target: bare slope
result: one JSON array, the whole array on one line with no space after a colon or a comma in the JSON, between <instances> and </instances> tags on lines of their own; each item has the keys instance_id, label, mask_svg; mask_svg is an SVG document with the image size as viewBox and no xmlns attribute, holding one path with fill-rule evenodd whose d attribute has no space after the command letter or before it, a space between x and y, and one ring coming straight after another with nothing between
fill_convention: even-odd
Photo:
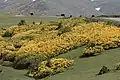
<instances>
[{"instance_id":1,"label":"bare slope","mask_svg":"<svg viewBox=\"0 0 120 80\"><path fill-rule=\"evenodd\" d=\"M64 14L69 15L71 14L75 16L84 15L89 15L96 14L94 15L107 14L119 14L120 12L120 0L0 0L0 10L1 10L12 13L13 14L29 14L30 12L34 12L34 14L45 15L49 15L56 16L54 15L59 14L66 13Z\"/></svg>"},{"instance_id":2,"label":"bare slope","mask_svg":"<svg viewBox=\"0 0 120 80\"><path fill-rule=\"evenodd\" d=\"M100 11L101 13L106 14L120 14L120 7L119 3L120 5L120 0L94 0L93 2L95 7L97 8L100 7L101 8Z\"/></svg>"},{"instance_id":3,"label":"bare slope","mask_svg":"<svg viewBox=\"0 0 120 80\"><path fill-rule=\"evenodd\" d=\"M34 1L30 0L7 0L9 1L0 0L0 4L1 4L0 6L1 6L3 10L6 11L17 14L27 14L31 12L34 12L36 14L53 15L60 14L62 13L76 15L74 16L83 15L88 15L95 14L99 14L99 12L94 9L94 7L93 3L90 2L92 1L86 0L73 0L75 1L71 0L38 0ZM3 6L2 7L1 5L5 5Z\"/></svg>"}]
</instances>

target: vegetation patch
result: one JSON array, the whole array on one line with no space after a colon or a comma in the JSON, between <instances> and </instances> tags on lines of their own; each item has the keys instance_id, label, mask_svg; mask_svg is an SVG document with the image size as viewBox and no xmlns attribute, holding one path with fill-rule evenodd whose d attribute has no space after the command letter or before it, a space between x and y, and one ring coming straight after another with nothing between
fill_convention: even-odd
<instances>
[{"instance_id":1,"label":"vegetation patch","mask_svg":"<svg viewBox=\"0 0 120 80\"><path fill-rule=\"evenodd\" d=\"M107 24L98 20L97 22L90 22L85 20L87 19L80 17L82 18L69 18L59 19L55 21L50 22L46 24L44 23L38 24L35 22L31 24L20 25L8 27L8 28L1 31L4 31L0 33L0 59L4 59L2 60L7 61L13 62L13 67L16 69L22 69L31 68L33 69L28 72L28 76L34 77L43 78L47 76L56 74L63 71L68 67L72 65L73 62L66 59L50 59L79 47L84 46L83 54L79 56L85 57L96 56L100 54L105 50L116 48L120 47L120 28L112 25L111 22ZM106 73L105 69L107 68L103 67L103 70L98 74L102 74ZM11 39L9 40L4 39L7 37ZM119 66L115 68L119 70ZM53 65L54 63L55 61L55 65Z\"/></svg>"},{"instance_id":2,"label":"vegetation patch","mask_svg":"<svg viewBox=\"0 0 120 80\"><path fill-rule=\"evenodd\" d=\"M58 58L56 59L49 59L51 60L41 62L38 66L33 69L28 71L27 76L37 78L41 78L39 79L44 78L48 76L53 75L54 75L58 73L64 72L66 68L67 68L73 65L73 60L70 60L62 58Z\"/></svg>"},{"instance_id":3,"label":"vegetation patch","mask_svg":"<svg viewBox=\"0 0 120 80\"><path fill-rule=\"evenodd\" d=\"M82 57L86 57L93 56L97 55L104 51L104 48L101 46L96 46L92 47L86 47L84 50Z\"/></svg>"},{"instance_id":4,"label":"vegetation patch","mask_svg":"<svg viewBox=\"0 0 120 80\"><path fill-rule=\"evenodd\" d=\"M120 17L120 15L101 15L97 17L107 17L118 18Z\"/></svg>"},{"instance_id":5,"label":"vegetation patch","mask_svg":"<svg viewBox=\"0 0 120 80\"><path fill-rule=\"evenodd\" d=\"M26 25L26 21L25 20L21 20L18 24L19 25L17 26Z\"/></svg>"},{"instance_id":6,"label":"vegetation patch","mask_svg":"<svg viewBox=\"0 0 120 80\"><path fill-rule=\"evenodd\" d=\"M6 28L0 28L0 36L3 36L5 34L6 30Z\"/></svg>"},{"instance_id":7,"label":"vegetation patch","mask_svg":"<svg viewBox=\"0 0 120 80\"><path fill-rule=\"evenodd\" d=\"M2 37L0 37L0 59L3 58L5 58L6 55L12 54L12 53L15 49L15 48L11 43L4 41L6 40Z\"/></svg>"},{"instance_id":8,"label":"vegetation patch","mask_svg":"<svg viewBox=\"0 0 120 80\"><path fill-rule=\"evenodd\" d=\"M109 69L105 66L103 66L98 74L99 75L101 75L109 72L111 70Z\"/></svg>"},{"instance_id":9,"label":"vegetation patch","mask_svg":"<svg viewBox=\"0 0 120 80\"><path fill-rule=\"evenodd\" d=\"M120 69L120 63L118 63L115 65L116 66L111 69L107 68L109 67L104 66L102 67L97 75L102 75L106 73L119 71Z\"/></svg>"}]
</instances>

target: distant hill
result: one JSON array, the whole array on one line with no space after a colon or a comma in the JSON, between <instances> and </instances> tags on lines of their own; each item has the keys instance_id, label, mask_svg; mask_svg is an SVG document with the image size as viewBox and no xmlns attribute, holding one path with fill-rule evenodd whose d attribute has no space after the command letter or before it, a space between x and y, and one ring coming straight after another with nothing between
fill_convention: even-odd
<instances>
[{"instance_id":1,"label":"distant hill","mask_svg":"<svg viewBox=\"0 0 120 80\"><path fill-rule=\"evenodd\" d=\"M31 11L32 12L37 15L48 15L53 16L61 14L72 15L76 16L83 15L93 15L110 14L119 14L120 12L120 7L119 2L120 4L120 0L0 0L0 10L3 11L8 12L12 14L18 15L22 14L23 15L29 15Z\"/></svg>"},{"instance_id":2,"label":"distant hill","mask_svg":"<svg viewBox=\"0 0 120 80\"><path fill-rule=\"evenodd\" d=\"M26 15L32 12L36 14L40 14L44 13L44 11L48 10L47 6L44 2L39 0L35 1L27 0L20 0L20 2L14 2L14 0L12 4L11 5L12 0L11 0L11 2L7 2L9 5L4 8L4 10L9 12L15 14L19 15L20 14Z\"/></svg>"},{"instance_id":3,"label":"distant hill","mask_svg":"<svg viewBox=\"0 0 120 80\"><path fill-rule=\"evenodd\" d=\"M95 7L97 8L101 8L100 9L99 11L104 14L110 14L111 15L116 14L120 14L120 0L94 0L93 2Z\"/></svg>"}]
</instances>

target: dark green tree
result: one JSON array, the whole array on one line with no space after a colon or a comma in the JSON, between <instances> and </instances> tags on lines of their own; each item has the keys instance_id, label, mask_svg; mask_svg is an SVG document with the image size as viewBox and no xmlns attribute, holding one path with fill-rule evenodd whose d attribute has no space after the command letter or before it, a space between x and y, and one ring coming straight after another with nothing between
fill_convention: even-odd
<instances>
[{"instance_id":1,"label":"dark green tree","mask_svg":"<svg viewBox=\"0 0 120 80\"><path fill-rule=\"evenodd\" d=\"M25 20L21 20L18 24L19 25L17 26L26 25L26 21Z\"/></svg>"}]
</instances>

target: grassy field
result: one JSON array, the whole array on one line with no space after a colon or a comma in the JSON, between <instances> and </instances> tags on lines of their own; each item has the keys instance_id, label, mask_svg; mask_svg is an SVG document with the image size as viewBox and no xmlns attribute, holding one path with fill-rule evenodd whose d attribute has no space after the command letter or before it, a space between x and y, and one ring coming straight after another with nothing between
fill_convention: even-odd
<instances>
[{"instance_id":1,"label":"grassy field","mask_svg":"<svg viewBox=\"0 0 120 80\"><path fill-rule=\"evenodd\" d=\"M28 24L29 23L32 23L33 21L38 22L42 21L41 20L46 23L47 22L51 20L55 20L57 18L53 17L46 17L42 16L44 17L36 16L19 16L11 15L13 16L6 14L0 13L0 25L1 27L8 26L6 27L13 25L17 25L20 20L26 20Z\"/></svg>"},{"instance_id":2,"label":"grassy field","mask_svg":"<svg viewBox=\"0 0 120 80\"><path fill-rule=\"evenodd\" d=\"M35 80L32 78L28 78L31 77L38 78L42 78L42 80L62 80L60 79L67 80L119 80L120 78L119 74L120 72L119 70L110 72L102 75L96 76L99 72L102 67L102 66L106 66L111 69L113 70L114 66L118 63L119 63L120 41L120 31L119 27L109 24L109 25L105 22L87 22L85 18L81 17L82 18L69 18L57 19L54 17L39 17L33 16L29 17L20 17L10 16L6 14L2 14L0 15L1 19L0 22L1 27L7 26L7 28L6 29L2 28L0 30L0 58L1 60L11 62L13 68L1 66L0 67L2 71L0 74L0 80ZM28 22L25 25L22 21L20 25L16 25L20 20L24 20ZM37 23L41 21L41 20L45 23L35 24ZM48 21L53 20L55 21L50 22ZM24 69L22 70L15 70L17 69ZM4 64L1 61L0 64ZM31 22L35 21L35 23ZM26 74L27 76L24 75Z\"/></svg>"},{"instance_id":3,"label":"grassy field","mask_svg":"<svg viewBox=\"0 0 120 80\"><path fill-rule=\"evenodd\" d=\"M54 76L49 78L49 80L74 80L74 79L77 80L119 80L120 78L120 71L111 73L108 73L100 76L96 76L97 72L98 73L102 66L106 66L110 68L114 66L114 65L120 61L119 56L120 56L119 51L120 53L120 48L111 50L109 50L102 53L104 54L94 57L81 59L78 57L81 52L82 54L82 48L78 48L78 49L72 51L67 54L64 54L59 57L69 57L74 59L75 61L74 66L73 64L73 69L69 70L65 72Z\"/></svg>"},{"instance_id":4,"label":"grassy field","mask_svg":"<svg viewBox=\"0 0 120 80\"><path fill-rule=\"evenodd\" d=\"M105 65L110 68L114 66L114 65L120 61L119 56L120 56L119 51L120 53L120 48L116 49L108 50L104 52L104 54L94 57L89 58L85 58L81 59L78 57L81 52L82 55L82 48L83 50L82 46L81 48L76 49L69 52L65 54L58 56L61 57L66 57L71 59L71 58L75 60L74 66L71 67L73 68L64 72L48 78L48 80L62 80L60 79L65 80L119 80L120 78L120 71L111 73L108 73L100 76L96 76L96 75L99 71L103 65ZM17 70L7 67L0 67L3 68L3 72L0 75L1 80L35 80L31 78L29 78L23 75L28 71L26 70ZM43 78L42 80L44 80Z\"/></svg>"}]
</instances>

